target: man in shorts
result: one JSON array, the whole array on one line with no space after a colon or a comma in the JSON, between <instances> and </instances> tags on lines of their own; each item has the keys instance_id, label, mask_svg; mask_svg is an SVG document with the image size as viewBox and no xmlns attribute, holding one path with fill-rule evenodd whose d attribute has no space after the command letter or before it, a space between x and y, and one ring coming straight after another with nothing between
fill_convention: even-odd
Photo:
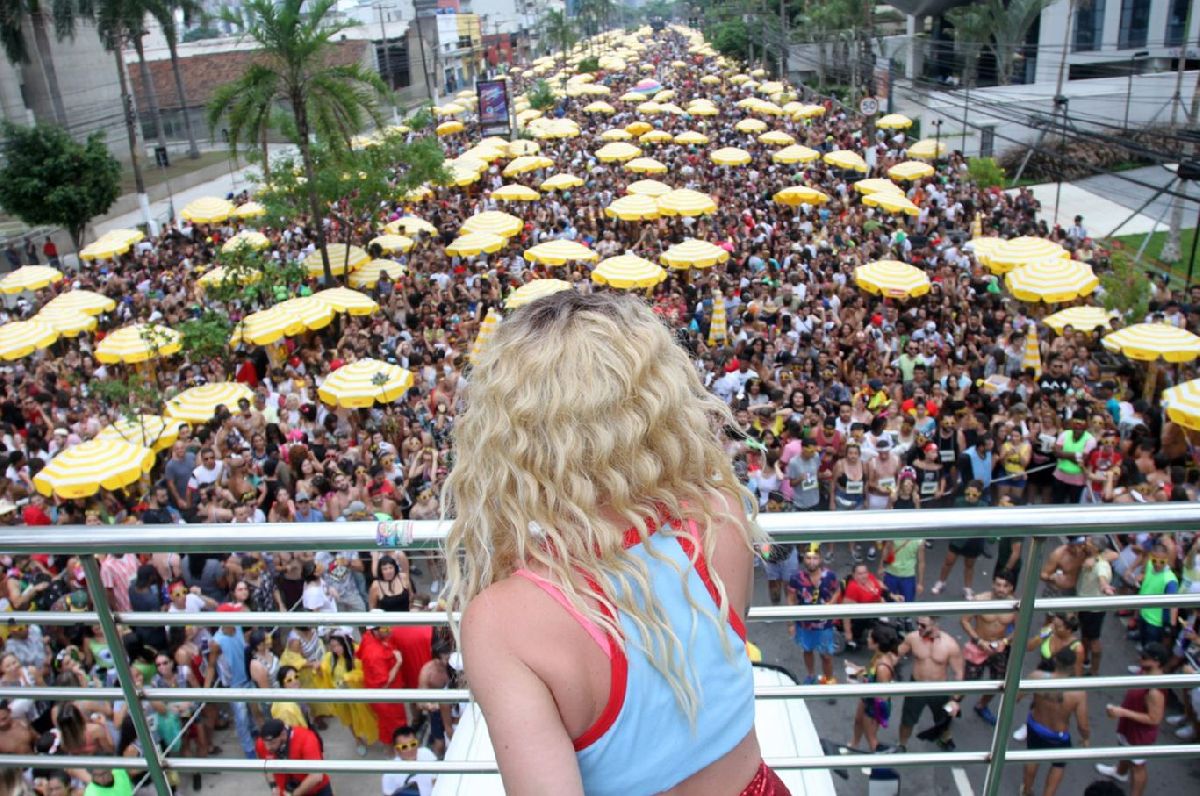
<instances>
[{"instance_id":1,"label":"man in shorts","mask_svg":"<svg viewBox=\"0 0 1200 796\"><path fill-rule=\"evenodd\" d=\"M957 560L961 557L964 565L964 582L963 595L968 600L973 599L974 595L972 587L976 560L984 553L986 539L980 537L955 539L951 541L937 581L931 590L933 595L940 595L945 588L947 580ZM963 496L956 501L955 508L973 508L984 506L984 483L976 478L967 483Z\"/></svg>"},{"instance_id":2,"label":"man in shorts","mask_svg":"<svg viewBox=\"0 0 1200 796\"><path fill-rule=\"evenodd\" d=\"M836 642L835 619L802 620L795 623L794 638L796 644L801 647L807 673L804 684L825 684L837 682L833 674L833 656L837 653ZM788 583L788 600L790 605L826 605L838 603L841 593L840 584L836 573L824 566L819 546L815 544L808 547L804 555L803 566L794 573ZM818 680L815 667L815 654L821 655L822 676Z\"/></svg>"},{"instance_id":3,"label":"man in shorts","mask_svg":"<svg viewBox=\"0 0 1200 796\"><path fill-rule=\"evenodd\" d=\"M938 627L937 617L920 615L917 619L917 630L906 635L898 651L899 656L911 655L914 660L912 678L914 682L947 682L947 670L956 682L964 679L964 659L957 641ZM903 704L899 737L900 751L906 751L907 742L926 707L931 713L935 722L932 728L921 733L922 739L935 740L943 751L952 751L956 748L951 736L951 719L960 712L961 697L949 697L943 694L906 695Z\"/></svg>"},{"instance_id":4,"label":"man in shorts","mask_svg":"<svg viewBox=\"0 0 1200 796\"><path fill-rule=\"evenodd\" d=\"M1165 692L1158 688L1135 688L1127 691L1120 706L1110 704L1106 706L1106 715L1111 719L1117 719L1117 737L1119 745L1133 747L1154 745L1165 713ZM1132 757L1122 760L1115 766L1097 763L1095 767L1098 773L1122 783L1131 783L1130 796L1144 796L1148 779L1147 760ZM1140 659L1140 667L1146 676L1161 676L1163 666L1169 658L1168 650L1159 642L1150 642L1144 646Z\"/></svg>"},{"instance_id":5,"label":"man in shorts","mask_svg":"<svg viewBox=\"0 0 1200 796\"><path fill-rule=\"evenodd\" d=\"M961 625L969 640L964 648L965 680L1004 680L1011 647L1012 635L1016 616L1015 612L964 615L961 619ZM1012 598L1015 577L1009 571L998 571L993 578L992 590L975 596L977 600L1006 600ZM994 727L997 720L989 706L994 694L987 694L981 696L974 708L975 714Z\"/></svg>"},{"instance_id":6,"label":"man in shorts","mask_svg":"<svg viewBox=\"0 0 1200 796\"><path fill-rule=\"evenodd\" d=\"M1026 722L1026 743L1029 750L1065 749L1071 747L1070 720L1074 715L1082 746L1090 745L1090 728L1087 709L1087 693L1082 690L1036 692ZM1077 654L1069 647L1064 647L1054 657L1054 678L1073 677ZM1042 796L1054 796L1063 778L1066 762L1059 761L1052 763L1044 785ZM1032 796L1039 765L1035 763L1027 763L1024 768L1021 796Z\"/></svg>"}]
</instances>

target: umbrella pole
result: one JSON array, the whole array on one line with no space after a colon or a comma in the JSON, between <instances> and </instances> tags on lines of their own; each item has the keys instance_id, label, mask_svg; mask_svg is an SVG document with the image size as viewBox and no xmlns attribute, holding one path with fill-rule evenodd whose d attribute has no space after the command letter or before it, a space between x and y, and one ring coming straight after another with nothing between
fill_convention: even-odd
<instances>
[{"instance_id":1,"label":"umbrella pole","mask_svg":"<svg viewBox=\"0 0 1200 796\"><path fill-rule=\"evenodd\" d=\"M1160 366L1157 360L1150 361L1150 363L1146 379L1143 388L1143 399L1152 403L1157 392L1156 388L1158 380Z\"/></svg>"}]
</instances>

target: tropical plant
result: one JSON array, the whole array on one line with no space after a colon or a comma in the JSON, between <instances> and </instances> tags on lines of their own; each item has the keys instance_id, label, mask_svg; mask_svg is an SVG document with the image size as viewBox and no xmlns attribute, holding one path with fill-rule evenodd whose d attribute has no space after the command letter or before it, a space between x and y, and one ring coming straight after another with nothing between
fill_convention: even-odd
<instances>
[{"instance_id":1,"label":"tropical plant","mask_svg":"<svg viewBox=\"0 0 1200 796\"><path fill-rule=\"evenodd\" d=\"M183 117L185 129L189 144L188 156L193 159L199 158L200 154L192 123L181 73L178 54L179 34L176 14L181 14L185 25L202 16L202 7L198 0L146 0L148 11L159 24L168 47L177 96L177 102Z\"/></svg>"},{"instance_id":2,"label":"tropical plant","mask_svg":"<svg viewBox=\"0 0 1200 796\"><path fill-rule=\"evenodd\" d=\"M974 157L968 159L968 172L973 181L982 188L1000 187L1004 185L1005 170L999 166L994 158L988 157Z\"/></svg>"},{"instance_id":3,"label":"tropical plant","mask_svg":"<svg viewBox=\"0 0 1200 796\"><path fill-rule=\"evenodd\" d=\"M953 25L956 51L962 62L962 84L967 87L973 86L977 78L979 59L992 33L993 22L991 5L986 3L962 6L947 11L946 17Z\"/></svg>"},{"instance_id":4,"label":"tropical plant","mask_svg":"<svg viewBox=\"0 0 1200 796\"><path fill-rule=\"evenodd\" d=\"M179 326L182 347L191 362L204 362L218 360L228 366L230 358L230 336L234 326L225 312L207 309L197 317L185 321Z\"/></svg>"},{"instance_id":5,"label":"tropical plant","mask_svg":"<svg viewBox=\"0 0 1200 796\"><path fill-rule=\"evenodd\" d=\"M208 121L214 129L222 117L226 119L231 150L247 136L260 136L275 107L280 104L290 110L304 175L307 209L322 258L326 284L333 284L315 177L312 136L349 143L369 119L382 124L378 101L388 90L379 75L358 64L332 64L333 52L341 33L356 23L331 21L337 0L247 0L240 8L244 15L244 35L259 48L259 56L239 79L217 89L209 106Z\"/></svg>"},{"instance_id":6,"label":"tropical plant","mask_svg":"<svg viewBox=\"0 0 1200 796\"><path fill-rule=\"evenodd\" d=\"M990 40L987 46L995 56L997 67L997 79L1000 85L1008 85L1012 83L1016 59L1024 45L1030 29L1035 22L1039 20L1043 10L1059 0L988 0L988 7L990 26ZM1079 0L1069 0L1075 4Z\"/></svg>"},{"instance_id":7,"label":"tropical plant","mask_svg":"<svg viewBox=\"0 0 1200 796\"><path fill-rule=\"evenodd\" d=\"M556 47L565 56L578 39L576 29L570 18L561 10L556 9L545 12L540 24L542 34L551 45Z\"/></svg>"},{"instance_id":8,"label":"tropical plant","mask_svg":"<svg viewBox=\"0 0 1200 796\"><path fill-rule=\"evenodd\" d=\"M1139 320L1145 317L1148 311L1150 299L1150 281L1144 277L1144 268L1140 267L1137 256L1125 250L1113 250L1110 256L1110 270L1100 276L1104 307L1111 311L1119 311L1129 321Z\"/></svg>"},{"instance_id":9,"label":"tropical plant","mask_svg":"<svg viewBox=\"0 0 1200 796\"><path fill-rule=\"evenodd\" d=\"M532 109L536 110L545 111L555 106L558 101L553 90L549 84L545 79L539 79L526 91L526 96Z\"/></svg>"},{"instance_id":10,"label":"tropical plant","mask_svg":"<svg viewBox=\"0 0 1200 796\"><path fill-rule=\"evenodd\" d=\"M9 62L14 65L28 65L30 48L24 34L24 21L28 17L34 40L34 47L38 53L42 73L57 124L66 126L68 121L53 57L54 53L47 30L48 22L52 20L59 40L73 34L72 20L74 12L72 0L52 0L48 3L43 0L5 0L0 6L0 43Z\"/></svg>"}]
</instances>

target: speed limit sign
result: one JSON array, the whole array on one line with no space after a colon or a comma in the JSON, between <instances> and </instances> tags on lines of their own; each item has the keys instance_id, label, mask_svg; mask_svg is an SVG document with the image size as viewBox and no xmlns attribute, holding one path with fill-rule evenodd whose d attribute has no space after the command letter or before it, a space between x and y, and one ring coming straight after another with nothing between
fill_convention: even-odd
<instances>
[{"instance_id":1,"label":"speed limit sign","mask_svg":"<svg viewBox=\"0 0 1200 796\"><path fill-rule=\"evenodd\" d=\"M863 98L860 102L860 113L864 116L870 117L876 115L879 109L879 104L877 99L867 97L869 98Z\"/></svg>"}]
</instances>

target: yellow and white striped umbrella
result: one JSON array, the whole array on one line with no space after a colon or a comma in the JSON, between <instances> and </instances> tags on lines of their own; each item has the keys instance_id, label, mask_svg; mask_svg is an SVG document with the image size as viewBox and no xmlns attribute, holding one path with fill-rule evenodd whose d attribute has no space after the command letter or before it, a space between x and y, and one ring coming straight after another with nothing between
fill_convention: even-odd
<instances>
[{"instance_id":1,"label":"yellow and white striped umbrella","mask_svg":"<svg viewBox=\"0 0 1200 796\"><path fill-rule=\"evenodd\" d=\"M690 268L707 268L727 261L731 254L723 248L709 242L696 239L688 239L683 242L673 245L660 255L660 262L674 269L680 270Z\"/></svg>"},{"instance_id":2,"label":"yellow and white striped umbrella","mask_svg":"<svg viewBox=\"0 0 1200 796\"><path fill-rule=\"evenodd\" d=\"M112 331L97 344L95 351L96 359L105 364L123 363L130 364L144 362L157 358L170 356L179 352L182 347L182 335L176 330L167 326L151 323L138 323Z\"/></svg>"},{"instance_id":3,"label":"yellow and white striped umbrella","mask_svg":"<svg viewBox=\"0 0 1200 796\"><path fill-rule=\"evenodd\" d=\"M247 386L239 382L226 382L213 383L187 389L166 403L166 415L173 419L194 423L205 423L214 416L219 406L224 406L232 411L236 409L239 399L253 400L254 392Z\"/></svg>"},{"instance_id":4,"label":"yellow and white striped umbrella","mask_svg":"<svg viewBox=\"0 0 1200 796\"><path fill-rule=\"evenodd\" d=\"M1106 349L1115 353L1120 353L1131 359L1146 361L1189 362L1200 356L1200 337L1167 323L1138 323L1105 336L1101 341Z\"/></svg>"},{"instance_id":5,"label":"yellow and white striped umbrella","mask_svg":"<svg viewBox=\"0 0 1200 796\"><path fill-rule=\"evenodd\" d=\"M493 307L488 310L487 314L481 323L470 353L470 358L472 362L477 361L479 355L484 349L494 334L496 328L502 320L497 308Z\"/></svg>"},{"instance_id":6,"label":"yellow and white striped umbrella","mask_svg":"<svg viewBox=\"0 0 1200 796\"><path fill-rule=\"evenodd\" d=\"M1080 331L1091 331L1098 328L1108 328L1111 324L1114 314L1101 307L1087 306L1079 306L1065 309L1043 318L1042 322L1058 334L1062 334L1067 326Z\"/></svg>"},{"instance_id":7,"label":"yellow and white striped umbrella","mask_svg":"<svg viewBox=\"0 0 1200 796\"><path fill-rule=\"evenodd\" d=\"M656 114L662 112L662 105L659 103L652 100L648 100L640 104L637 109L639 113L648 114Z\"/></svg>"},{"instance_id":8,"label":"yellow and white striped umbrella","mask_svg":"<svg viewBox=\"0 0 1200 796\"><path fill-rule=\"evenodd\" d=\"M117 490L133 484L152 469L156 454L147 448L112 439L95 439L68 448L53 458L33 479L35 488L44 496L54 496L65 499L78 499L92 496L102 489Z\"/></svg>"},{"instance_id":9,"label":"yellow and white striped umbrella","mask_svg":"<svg viewBox=\"0 0 1200 796\"><path fill-rule=\"evenodd\" d=\"M849 150L835 150L827 153L823 157L823 162L836 168L864 173L868 172L869 168L861 156L856 152Z\"/></svg>"},{"instance_id":10,"label":"yellow and white striped umbrella","mask_svg":"<svg viewBox=\"0 0 1200 796\"><path fill-rule=\"evenodd\" d=\"M247 315L235 326L231 336L231 346L242 342L254 345L270 345L285 337L302 333L306 328L295 316L277 306L272 307Z\"/></svg>"},{"instance_id":11,"label":"yellow and white striped umbrella","mask_svg":"<svg viewBox=\"0 0 1200 796\"><path fill-rule=\"evenodd\" d=\"M506 153L508 157L513 158L536 155L540 152L540 146L537 142L525 139L520 139L508 143L506 146Z\"/></svg>"},{"instance_id":12,"label":"yellow and white striped umbrella","mask_svg":"<svg viewBox=\"0 0 1200 796\"><path fill-rule=\"evenodd\" d=\"M720 110L715 105L704 103L693 103L685 110L689 115L696 116L714 116L719 114Z\"/></svg>"},{"instance_id":13,"label":"yellow and white striped umbrella","mask_svg":"<svg viewBox=\"0 0 1200 796\"><path fill-rule=\"evenodd\" d=\"M307 330L317 330L328 326L336 313L333 306L314 294L308 296L290 299L279 303L274 307L293 317L302 328L296 332Z\"/></svg>"},{"instance_id":14,"label":"yellow and white striped umbrella","mask_svg":"<svg viewBox=\"0 0 1200 796\"><path fill-rule=\"evenodd\" d=\"M389 234L384 234L371 239L367 248L377 244L384 253L407 252L412 249L414 242L411 238L403 235Z\"/></svg>"},{"instance_id":15,"label":"yellow and white striped umbrella","mask_svg":"<svg viewBox=\"0 0 1200 796\"><path fill-rule=\"evenodd\" d=\"M879 192L890 192L895 194L904 195L904 190L899 186L887 179L873 178L859 180L853 184L856 192L866 195Z\"/></svg>"},{"instance_id":16,"label":"yellow and white striped umbrella","mask_svg":"<svg viewBox=\"0 0 1200 796\"><path fill-rule=\"evenodd\" d=\"M466 171L478 173L482 173L488 170L488 164L485 160L467 156L465 154L451 160L447 161L445 165L449 169L457 171Z\"/></svg>"},{"instance_id":17,"label":"yellow and white striped umbrella","mask_svg":"<svg viewBox=\"0 0 1200 796\"><path fill-rule=\"evenodd\" d=\"M235 207L230 215L235 218L244 219L257 218L266 215L267 211L265 207L261 203L254 201L249 201Z\"/></svg>"},{"instance_id":18,"label":"yellow and white striped umbrella","mask_svg":"<svg viewBox=\"0 0 1200 796\"><path fill-rule=\"evenodd\" d=\"M433 190L427 185L420 185L404 192L399 198L407 202L418 202L433 196Z\"/></svg>"},{"instance_id":19,"label":"yellow and white striped umbrella","mask_svg":"<svg viewBox=\"0 0 1200 796\"><path fill-rule=\"evenodd\" d=\"M544 191L563 191L583 186L585 181L569 173L558 173L548 178L541 183L540 188Z\"/></svg>"},{"instance_id":20,"label":"yellow and white striped umbrella","mask_svg":"<svg viewBox=\"0 0 1200 796\"><path fill-rule=\"evenodd\" d=\"M233 252L240 248L245 247L255 250L261 250L269 247L271 244L270 240L262 233L256 230L243 230L228 240L222 246L222 251L228 253Z\"/></svg>"},{"instance_id":21,"label":"yellow and white striped umbrella","mask_svg":"<svg viewBox=\"0 0 1200 796\"><path fill-rule=\"evenodd\" d=\"M388 259L374 259L351 273L348 279L349 286L353 288L374 288L379 281L382 275L386 274L390 280L396 280L405 275L406 269L404 265Z\"/></svg>"},{"instance_id":22,"label":"yellow and white striped umbrella","mask_svg":"<svg viewBox=\"0 0 1200 796\"><path fill-rule=\"evenodd\" d=\"M656 199L650 196L635 194L629 194L615 200L606 207L604 212L607 216L624 221L640 221L653 220L659 218L659 209Z\"/></svg>"},{"instance_id":23,"label":"yellow and white striped umbrella","mask_svg":"<svg viewBox=\"0 0 1200 796\"><path fill-rule=\"evenodd\" d=\"M224 284L227 278L228 270L223 266L218 266L203 274L196 283L206 289ZM259 281L262 276L261 272L247 268L240 268L236 273L236 282L240 285L250 284Z\"/></svg>"},{"instance_id":24,"label":"yellow and white striped umbrella","mask_svg":"<svg viewBox=\"0 0 1200 796\"><path fill-rule=\"evenodd\" d=\"M448 255L464 257L476 256L482 253L494 253L507 246L507 239L494 234L482 233L468 233L457 238L448 245L445 250Z\"/></svg>"},{"instance_id":25,"label":"yellow and white striped umbrella","mask_svg":"<svg viewBox=\"0 0 1200 796\"><path fill-rule=\"evenodd\" d=\"M1040 376L1043 371L1038 331L1035 324L1030 324L1026 331L1025 344L1022 356L1021 371L1032 370L1036 378Z\"/></svg>"},{"instance_id":26,"label":"yellow and white striped umbrella","mask_svg":"<svg viewBox=\"0 0 1200 796\"><path fill-rule=\"evenodd\" d=\"M825 107L821 105L811 104L804 104L794 112L793 119L807 119L826 115L826 111Z\"/></svg>"},{"instance_id":27,"label":"yellow and white striped umbrella","mask_svg":"<svg viewBox=\"0 0 1200 796\"><path fill-rule=\"evenodd\" d=\"M438 181L438 185L448 186L463 187L478 182L481 178L481 171L474 168L460 164L450 164L446 170L446 177L444 181Z\"/></svg>"},{"instance_id":28,"label":"yellow and white striped umbrella","mask_svg":"<svg viewBox=\"0 0 1200 796\"><path fill-rule=\"evenodd\" d=\"M720 83L720 77L713 75L709 74L704 76L700 78L700 82L706 85L716 85Z\"/></svg>"},{"instance_id":29,"label":"yellow and white striped umbrella","mask_svg":"<svg viewBox=\"0 0 1200 796\"><path fill-rule=\"evenodd\" d=\"M434 236L439 232L433 224L416 216L404 216L385 225L386 234L396 235L402 233L409 235L415 235L423 232Z\"/></svg>"},{"instance_id":30,"label":"yellow and white striped umbrella","mask_svg":"<svg viewBox=\"0 0 1200 796\"><path fill-rule=\"evenodd\" d=\"M57 269L49 266L39 265L26 265L15 270L0 279L0 293L10 295L20 293L27 290L38 290L63 280L63 274Z\"/></svg>"},{"instance_id":31,"label":"yellow and white striped umbrella","mask_svg":"<svg viewBox=\"0 0 1200 796\"><path fill-rule=\"evenodd\" d=\"M905 161L889 168L887 173L890 178L903 181L914 181L932 176L935 172L934 167L928 163L917 161Z\"/></svg>"},{"instance_id":32,"label":"yellow and white striped umbrella","mask_svg":"<svg viewBox=\"0 0 1200 796\"><path fill-rule=\"evenodd\" d=\"M536 190L520 184L506 184L499 188L492 191L490 195L492 199L499 201L520 201L525 202L538 200L542 197Z\"/></svg>"},{"instance_id":33,"label":"yellow and white striped umbrella","mask_svg":"<svg viewBox=\"0 0 1200 796\"><path fill-rule=\"evenodd\" d=\"M893 260L880 260L855 268L854 277L857 285L868 292L898 299L905 299L923 295L929 292L931 286L930 279L924 271L909 264Z\"/></svg>"},{"instance_id":34,"label":"yellow and white striped umbrella","mask_svg":"<svg viewBox=\"0 0 1200 796\"><path fill-rule=\"evenodd\" d=\"M180 213L181 219L194 223L217 223L228 219L235 209L234 205L226 199L215 197L201 197L187 204Z\"/></svg>"},{"instance_id":35,"label":"yellow and white striped umbrella","mask_svg":"<svg viewBox=\"0 0 1200 796\"><path fill-rule=\"evenodd\" d=\"M433 109L434 114L438 116L454 116L465 113L466 109L462 106L452 102L439 106L435 106Z\"/></svg>"},{"instance_id":36,"label":"yellow and white striped umbrella","mask_svg":"<svg viewBox=\"0 0 1200 796\"><path fill-rule=\"evenodd\" d=\"M372 314L379 309L378 303L366 295L356 290L344 287L336 287L319 291L312 296L328 305L337 313L347 313L353 316L363 316Z\"/></svg>"},{"instance_id":37,"label":"yellow and white striped umbrella","mask_svg":"<svg viewBox=\"0 0 1200 796\"><path fill-rule=\"evenodd\" d=\"M369 358L356 361L339 368L328 376L318 390L319 397L325 404L346 408L368 408L377 403L390 403L400 398L413 384L412 371L381 361Z\"/></svg>"},{"instance_id":38,"label":"yellow and white striped umbrella","mask_svg":"<svg viewBox=\"0 0 1200 796\"><path fill-rule=\"evenodd\" d=\"M749 134L759 133L766 130L768 126L765 122L759 119L749 118L741 120L734 125L734 129L738 132Z\"/></svg>"},{"instance_id":39,"label":"yellow and white striped umbrella","mask_svg":"<svg viewBox=\"0 0 1200 796\"><path fill-rule=\"evenodd\" d=\"M499 211L485 211L469 217L461 226L460 233L485 233L507 238L519 234L524 228L524 222L519 217Z\"/></svg>"},{"instance_id":40,"label":"yellow and white striped umbrella","mask_svg":"<svg viewBox=\"0 0 1200 796\"><path fill-rule=\"evenodd\" d=\"M795 144L795 138L788 134L778 130L772 130L758 136L758 141L763 144L773 146L787 146Z\"/></svg>"},{"instance_id":41,"label":"yellow and white striped umbrella","mask_svg":"<svg viewBox=\"0 0 1200 796\"><path fill-rule=\"evenodd\" d=\"M924 139L917 142L908 148L907 153L910 158L921 160L933 160L938 158L945 154L947 148L946 144L938 142L936 139Z\"/></svg>"},{"instance_id":42,"label":"yellow and white striped umbrella","mask_svg":"<svg viewBox=\"0 0 1200 796\"><path fill-rule=\"evenodd\" d=\"M115 300L96 292L80 289L61 293L43 307L43 311L48 310L60 311L67 310L75 310L87 314L95 315L112 311L116 305Z\"/></svg>"},{"instance_id":43,"label":"yellow and white striped umbrella","mask_svg":"<svg viewBox=\"0 0 1200 796\"><path fill-rule=\"evenodd\" d=\"M136 243L144 239L144 235L140 230L132 229L115 229L106 233L97 240L82 250L79 255L81 260L111 259L125 253Z\"/></svg>"},{"instance_id":44,"label":"yellow and white striped umbrella","mask_svg":"<svg viewBox=\"0 0 1200 796\"><path fill-rule=\"evenodd\" d=\"M95 439L113 440L159 452L172 446L178 438L181 422L158 415L138 415L132 418L123 417L101 430Z\"/></svg>"},{"instance_id":45,"label":"yellow and white striped umbrella","mask_svg":"<svg viewBox=\"0 0 1200 796\"><path fill-rule=\"evenodd\" d=\"M534 137L538 139L563 139L576 137L581 134L581 130L577 123L570 119L564 118L551 120L539 119L538 122L546 122L542 124L536 124L529 125Z\"/></svg>"},{"instance_id":46,"label":"yellow and white striped umbrella","mask_svg":"<svg viewBox=\"0 0 1200 796\"><path fill-rule=\"evenodd\" d=\"M710 160L717 165L726 166L732 166L745 165L750 163L752 158L749 152L743 149L736 147L724 147L710 153Z\"/></svg>"},{"instance_id":47,"label":"yellow and white striped umbrella","mask_svg":"<svg viewBox=\"0 0 1200 796\"><path fill-rule=\"evenodd\" d=\"M1196 379L1165 389L1162 393L1162 404L1165 409L1170 420L1188 429L1200 431L1200 379Z\"/></svg>"},{"instance_id":48,"label":"yellow and white striped umbrella","mask_svg":"<svg viewBox=\"0 0 1200 796\"><path fill-rule=\"evenodd\" d=\"M713 347L718 342L724 342L727 338L727 330L726 307L724 298L718 290L713 296L708 345Z\"/></svg>"},{"instance_id":49,"label":"yellow and white striped umbrella","mask_svg":"<svg viewBox=\"0 0 1200 796\"><path fill-rule=\"evenodd\" d=\"M625 130L635 136L639 136L653 129L653 125L648 122L639 120L626 125Z\"/></svg>"},{"instance_id":50,"label":"yellow and white striped umbrella","mask_svg":"<svg viewBox=\"0 0 1200 796\"><path fill-rule=\"evenodd\" d=\"M627 194L640 195L655 198L670 193L673 189L668 185L660 181L653 179L641 179L627 185L625 190Z\"/></svg>"},{"instance_id":51,"label":"yellow and white striped umbrella","mask_svg":"<svg viewBox=\"0 0 1200 796\"><path fill-rule=\"evenodd\" d=\"M569 282L559 279L534 279L511 292L504 303L505 309L517 309L544 296L565 290L569 290L573 288Z\"/></svg>"},{"instance_id":52,"label":"yellow and white striped umbrella","mask_svg":"<svg viewBox=\"0 0 1200 796\"><path fill-rule=\"evenodd\" d=\"M1008 272L1005 278L1006 287L1013 296L1021 301L1054 303L1070 301L1092 293L1099 285L1099 280L1088 264L1078 261L1056 258L1032 262Z\"/></svg>"},{"instance_id":53,"label":"yellow and white striped umbrella","mask_svg":"<svg viewBox=\"0 0 1200 796\"><path fill-rule=\"evenodd\" d=\"M998 242L991 251L980 251L977 245L975 250L977 259L986 264L993 273L1002 274L1032 262L1042 261L1055 258L1069 258L1069 253L1060 245L1043 238L1031 236L1023 236Z\"/></svg>"},{"instance_id":54,"label":"yellow and white striped umbrella","mask_svg":"<svg viewBox=\"0 0 1200 796\"><path fill-rule=\"evenodd\" d=\"M688 189L677 189L657 199L659 213L668 216L695 216L714 213L717 209L717 203L707 194Z\"/></svg>"},{"instance_id":55,"label":"yellow and white striped umbrella","mask_svg":"<svg viewBox=\"0 0 1200 796\"><path fill-rule=\"evenodd\" d=\"M773 153L771 157L774 162L785 164L805 163L817 160L820 156L819 152L802 145L797 144L793 144Z\"/></svg>"},{"instance_id":56,"label":"yellow and white striped umbrella","mask_svg":"<svg viewBox=\"0 0 1200 796\"><path fill-rule=\"evenodd\" d=\"M543 112L539 110L529 108L525 108L516 114L518 125L523 127L533 120L542 117Z\"/></svg>"},{"instance_id":57,"label":"yellow and white striped umbrella","mask_svg":"<svg viewBox=\"0 0 1200 796\"><path fill-rule=\"evenodd\" d=\"M665 130L652 130L639 137L639 142L654 144L669 143L673 141L673 135Z\"/></svg>"},{"instance_id":58,"label":"yellow and white striped umbrella","mask_svg":"<svg viewBox=\"0 0 1200 796\"><path fill-rule=\"evenodd\" d=\"M581 110L585 113L610 115L616 112L615 108L607 102L598 100L584 106Z\"/></svg>"},{"instance_id":59,"label":"yellow and white striped umbrella","mask_svg":"<svg viewBox=\"0 0 1200 796\"><path fill-rule=\"evenodd\" d=\"M667 278L667 271L657 264L635 255L621 255L608 258L600 262L592 272L591 277L593 281L599 284L621 289L632 289L653 287Z\"/></svg>"},{"instance_id":60,"label":"yellow and white striped umbrella","mask_svg":"<svg viewBox=\"0 0 1200 796\"><path fill-rule=\"evenodd\" d=\"M916 216L920 214L920 208L911 202L904 194L891 192L886 190L867 194L863 199L863 205L874 207L889 213L901 214Z\"/></svg>"},{"instance_id":61,"label":"yellow and white striped umbrella","mask_svg":"<svg viewBox=\"0 0 1200 796\"><path fill-rule=\"evenodd\" d=\"M1005 243L1004 238L994 237L975 236L962 248L973 253L977 261L983 264L987 264L991 256L997 252L1001 245Z\"/></svg>"},{"instance_id":62,"label":"yellow and white striped umbrella","mask_svg":"<svg viewBox=\"0 0 1200 796\"><path fill-rule=\"evenodd\" d=\"M463 152L456 160L465 160L469 159L479 161L486 164L505 157L507 153L507 148L488 144L481 143Z\"/></svg>"},{"instance_id":63,"label":"yellow and white striped umbrella","mask_svg":"<svg viewBox=\"0 0 1200 796\"><path fill-rule=\"evenodd\" d=\"M38 350L46 348L58 339L59 333L49 324L36 320L28 321L13 321L0 326L0 359L9 360L20 359Z\"/></svg>"},{"instance_id":64,"label":"yellow and white striped umbrella","mask_svg":"<svg viewBox=\"0 0 1200 796\"><path fill-rule=\"evenodd\" d=\"M814 205L823 204L831 198L826 194L816 189L806 186L792 186L775 193L772 199L778 203L793 207L804 205Z\"/></svg>"},{"instance_id":65,"label":"yellow and white striped umbrella","mask_svg":"<svg viewBox=\"0 0 1200 796\"><path fill-rule=\"evenodd\" d=\"M668 172L668 168L665 164L651 157L640 157L629 161L624 164L624 168L628 171L635 173L651 173L660 174Z\"/></svg>"},{"instance_id":66,"label":"yellow and white striped umbrella","mask_svg":"<svg viewBox=\"0 0 1200 796\"><path fill-rule=\"evenodd\" d=\"M554 161L547 157L539 155L524 155L516 158L508 163L502 172L503 176L510 177L525 173L554 167Z\"/></svg>"},{"instance_id":67,"label":"yellow and white striped umbrella","mask_svg":"<svg viewBox=\"0 0 1200 796\"><path fill-rule=\"evenodd\" d=\"M628 131L622 128L614 128L605 131L600 134L599 139L610 142L618 142L627 141L633 137Z\"/></svg>"},{"instance_id":68,"label":"yellow and white striped umbrella","mask_svg":"<svg viewBox=\"0 0 1200 796\"><path fill-rule=\"evenodd\" d=\"M75 309L54 309L45 307L31 319L49 325L60 335L66 337L78 337L81 333L95 330L98 324L97 318Z\"/></svg>"},{"instance_id":69,"label":"yellow and white striped umbrella","mask_svg":"<svg viewBox=\"0 0 1200 796\"><path fill-rule=\"evenodd\" d=\"M530 262L553 266L560 266L570 262L596 262L600 256L593 250L582 244L570 240L560 239L539 244L526 250L523 255L526 260Z\"/></svg>"},{"instance_id":70,"label":"yellow and white striped umbrella","mask_svg":"<svg viewBox=\"0 0 1200 796\"><path fill-rule=\"evenodd\" d=\"M435 129L436 135L440 137L447 136L462 132L464 128L463 122L456 120L450 120L440 123Z\"/></svg>"},{"instance_id":71,"label":"yellow and white striped umbrella","mask_svg":"<svg viewBox=\"0 0 1200 796\"><path fill-rule=\"evenodd\" d=\"M709 137L695 131L686 131L679 134L674 137L674 143L682 145L705 145L709 143Z\"/></svg>"},{"instance_id":72,"label":"yellow and white striped umbrella","mask_svg":"<svg viewBox=\"0 0 1200 796\"><path fill-rule=\"evenodd\" d=\"M901 114L888 114L879 118L875 123L876 128L881 129L908 129L913 125L913 121L908 117Z\"/></svg>"},{"instance_id":73,"label":"yellow and white striped umbrella","mask_svg":"<svg viewBox=\"0 0 1200 796\"><path fill-rule=\"evenodd\" d=\"M594 153L597 158L604 162L612 162L629 160L639 156L641 151L638 147L626 142L613 142L605 145Z\"/></svg>"},{"instance_id":74,"label":"yellow and white striped umbrella","mask_svg":"<svg viewBox=\"0 0 1200 796\"><path fill-rule=\"evenodd\" d=\"M347 245L343 243L327 243L327 249L332 273L337 276L353 270L371 259L367 252L356 246L350 246L347 259ZM316 249L304 258L302 264L309 276L320 277L324 274L320 248Z\"/></svg>"}]
</instances>

